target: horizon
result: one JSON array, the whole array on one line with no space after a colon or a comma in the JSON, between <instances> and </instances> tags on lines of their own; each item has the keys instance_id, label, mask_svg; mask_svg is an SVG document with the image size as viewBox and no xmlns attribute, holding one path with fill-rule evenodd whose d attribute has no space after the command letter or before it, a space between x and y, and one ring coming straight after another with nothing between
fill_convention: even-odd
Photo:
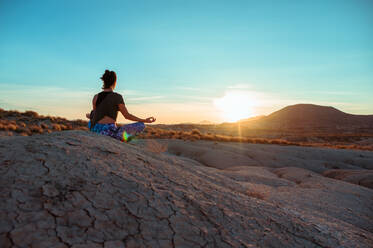
<instances>
[{"instance_id":1,"label":"horizon","mask_svg":"<svg viewBox=\"0 0 373 248\"><path fill-rule=\"evenodd\" d=\"M43 115L59 116L69 119L85 119L85 114L91 110L92 97L100 91L102 84L99 78L106 69L114 70L118 77L116 92L122 94L129 112L140 117L156 116L158 124L198 123L206 120L215 123L230 122L261 115L267 115L286 106L303 103L334 107L344 112L354 114L373 114L373 69L373 12L373 1L338 1L334 0L309 2L271 1L256 2L240 1L231 2L219 1L210 2L190 1L186 2L162 1L147 2L113 1L104 4L97 1L70 1L56 2L46 1L24 2L2 1L0 5L0 108L20 111L31 110ZM118 113L118 123L128 122Z\"/></svg>"},{"instance_id":2,"label":"horizon","mask_svg":"<svg viewBox=\"0 0 373 248\"><path fill-rule=\"evenodd\" d=\"M275 110L267 115L258 115L252 116L248 118L240 119L236 121L210 122L212 121L204 120L197 122L190 122L168 123L153 123L147 125L190 125L211 125L230 124L239 123L251 119L256 120L254 119L259 118L266 117L276 112L278 112L288 107L290 107L298 105L311 105L323 108L333 108L336 110L346 114L353 115L358 116L356 115L358 114L344 112L339 109L332 106L326 106L313 104L305 103L297 103L299 104L289 105L284 107L280 109ZM40 116L48 116L53 117L64 118L70 121L74 121L85 120L83 119L70 119L63 116L57 116L43 115L39 113L36 113ZM5 111L14 111L19 112L19 110L7 109L2 109ZM373 114L366 114L368 115L357 115L359 116L373 116ZM28 111L34 111L32 110L24 110L24 111L20 113L24 113ZM126 123L120 122L118 121L119 124L124 124Z\"/></svg>"}]
</instances>

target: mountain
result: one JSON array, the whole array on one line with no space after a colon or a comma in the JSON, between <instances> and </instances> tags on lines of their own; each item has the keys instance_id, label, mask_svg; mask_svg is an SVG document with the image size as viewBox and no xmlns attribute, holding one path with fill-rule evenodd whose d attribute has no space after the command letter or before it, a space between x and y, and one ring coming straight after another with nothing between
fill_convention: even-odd
<instances>
[{"instance_id":1,"label":"mountain","mask_svg":"<svg viewBox=\"0 0 373 248\"><path fill-rule=\"evenodd\" d=\"M215 123L212 122L207 120L203 120L203 121L198 122L198 124L207 125L211 125Z\"/></svg>"},{"instance_id":2,"label":"mountain","mask_svg":"<svg viewBox=\"0 0 373 248\"><path fill-rule=\"evenodd\" d=\"M297 104L295 105L288 106L269 115L261 118L258 120L244 122L248 127L268 129L281 129L285 130L292 129L301 129L305 130L316 129L320 129L324 130L329 129L342 129L346 130L367 129L373 129L373 115L356 115L343 112L333 107L310 104Z\"/></svg>"},{"instance_id":3,"label":"mountain","mask_svg":"<svg viewBox=\"0 0 373 248\"><path fill-rule=\"evenodd\" d=\"M257 116L251 117L244 119L242 119L236 122L245 123L255 121L256 121L264 117L267 117L264 115L261 115Z\"/></svg>"}]
</instances>

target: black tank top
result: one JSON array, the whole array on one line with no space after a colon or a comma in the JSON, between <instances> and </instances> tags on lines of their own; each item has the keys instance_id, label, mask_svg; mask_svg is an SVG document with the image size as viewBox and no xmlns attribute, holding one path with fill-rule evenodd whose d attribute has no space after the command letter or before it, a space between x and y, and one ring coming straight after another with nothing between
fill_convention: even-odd
<instances>
[{"instance_id":1,"label":"black tank top","mask_svg":"<svg viewBox=\"0 0 373 248\"><path fill-rule=\"evenodd\" d=\"M110 117L116 121L117 116L119 108L118 105L120 104L124 104L124 102L123 98L120 94L113 92L107 92L103 91L98 94L96 102L96 109L94 112L93 117L91 121L91 127L93 128L96 123L106 116Z\"/></svg>"},{"instance_id":2,"label":"black tank top","mask_svg":"<svg viewBox=\"0 0 373 248\"><path fill-rule=\"evenodd\" d=\"M100 92L98 95L96 102L96 108L108 94L112 93L113 92L108 92L102 91L104 92Z\"/></svg>"}]
</instances>

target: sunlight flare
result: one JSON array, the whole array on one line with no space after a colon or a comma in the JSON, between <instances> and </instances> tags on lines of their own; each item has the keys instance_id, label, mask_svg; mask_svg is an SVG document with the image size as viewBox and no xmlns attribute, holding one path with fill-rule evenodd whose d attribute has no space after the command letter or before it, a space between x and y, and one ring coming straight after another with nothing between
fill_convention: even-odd
<instances>
[{"instance_id":1,"label":"sunlight flare","mask_svg":"<svg viewBox=\"0 0 373 248\"><path fill-rule=\"evenodd\" d=\"M214 105L221 111L222 117L225 121L234 122L243 119L251 117L253 114L253 108L256 102L254 98L250 92L240 91L229 91L222 97L214 100Z\"/></svg>"}]
</instances>

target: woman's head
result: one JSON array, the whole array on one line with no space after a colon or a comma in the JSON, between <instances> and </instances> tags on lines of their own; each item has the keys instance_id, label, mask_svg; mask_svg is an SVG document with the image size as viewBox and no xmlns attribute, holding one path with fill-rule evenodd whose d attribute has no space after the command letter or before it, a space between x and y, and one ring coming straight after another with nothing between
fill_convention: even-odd
<instances>
[{"instance_id":1,"label":"woman's head","mask_svg":"<svg viewBox=\"0 0 373 248\"><path fill-rule=\"evenodd\" d=\"M106 70L105 71L101 78L103 82L103 89L114 88L116 83L117 77L115 72L114 71Z\"/></svg>"}]
</instances>

